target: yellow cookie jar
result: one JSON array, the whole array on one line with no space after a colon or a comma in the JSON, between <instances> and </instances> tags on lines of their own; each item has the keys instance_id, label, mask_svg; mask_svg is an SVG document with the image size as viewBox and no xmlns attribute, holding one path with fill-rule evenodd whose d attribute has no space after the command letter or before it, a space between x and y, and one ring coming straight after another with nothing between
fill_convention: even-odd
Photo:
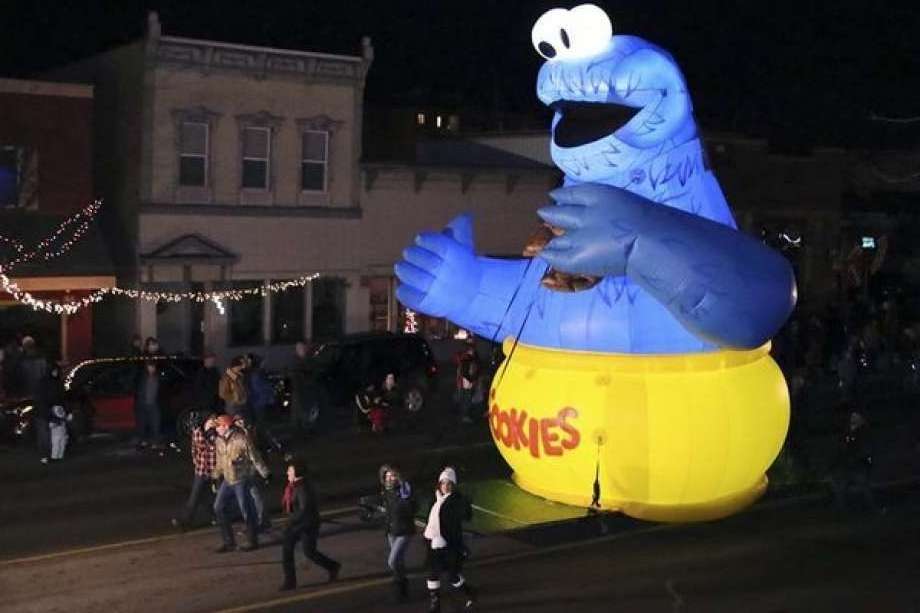
<instances>
[{"instance_id":1,"label":"yellow cookie jar","mask_svg":"<svg viewBox=\"0 0 920 613\"><path fill-rule=\"evenodd\" d=\"M668 355L605 354L540 348L519 343L513 350L510 338L504 342L504 352L512 357L499 368L491 386L489 420L494 441L514 472L514 481L525 491L562 503L587 507L596 502L604 510L617 510L637 518L658 521L688 521L713 519L729 515L758 499L766 487L765 471L780 452L789 424L789 396L783 375L769 354L769 343L754 350ZM595 480L600 488L595 502Z\"/></svg>"}]
</instances>

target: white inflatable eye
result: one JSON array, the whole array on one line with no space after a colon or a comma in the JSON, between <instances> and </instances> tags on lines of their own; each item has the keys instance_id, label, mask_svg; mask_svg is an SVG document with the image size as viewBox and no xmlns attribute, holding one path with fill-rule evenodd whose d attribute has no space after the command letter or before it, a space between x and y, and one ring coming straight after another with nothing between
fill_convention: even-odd
<instances>
[{"instance_id":1,"label":"white inflatable eye","mask_svg":"<svg viewBox=\"0 0 920 613\"><path fill-rule=\"evenodd\" d=\"M568 11L568 26L567 31L570 43L569 57L585 57L597 54L608 45L612 36L612 25L610 19L603 9L593 4L582 4Z\"/></svg>"},{"instance_id":2,"label":"white inflatable eye","mask_svg":"<svg viewBox=\"0 0 920 613\"><path fill-rule=\"evenodd\" d=\"M565 9L552 9L541 16L535 24L532 30L532 43L537 52L543 57L548 60L556 59L567 56L571 42L566 31L569 11Z\"/></svg>"},{"instance_id":3,"label":"white inflatable eye","mask_svg":"<svg viewBox=\"0 0 920 613\"><path fill-rule=\"evenodd\" d=\"M580 58L593 55L603 50L609 42L612 35L612 24L606 13L596 5L584 4L570 10L562 9L553 9L543 14L537 21L532 30L532 43L537 52L547 60Z\"/></svg>"}]
</instances>

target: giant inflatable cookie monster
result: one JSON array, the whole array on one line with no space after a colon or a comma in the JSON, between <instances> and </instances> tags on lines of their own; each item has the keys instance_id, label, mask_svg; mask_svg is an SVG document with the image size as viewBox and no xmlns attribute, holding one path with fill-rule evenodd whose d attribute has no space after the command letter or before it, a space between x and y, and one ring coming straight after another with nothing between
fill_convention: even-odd
<instances>
[{"instance_id":1,"label":"giant inflatable cookie monster","mask_svg":"<svg viewBox=\"0 0 920 613\"><path fill-rule=\"evenodd\" d=\"M534 259L504 260L475 255L470 217L457 217L441 232L421 233L394 269L401 282L396 295L409 308L448 319L487 338L503 337L507 358L491 386L489 420L493 436L521 488L556 501L619 511L640 518L668 521L709 519L734 513L756 499L766 487L765 472L781 448L789 421L788 391L783 376L769 354L769 340L788 317L795 303L795 280L786 259L738 230L716 179L707 165L685 80L670 53L635 36L613 35L609 17L595 5L582 5L570 10L554 9L541 16L531 32L535 48L546 60L537 77L537 97L553 109L551 155L565 175L564 186L550 193L555 203L537 212L556 232ZM558 292L540 283L549 269L600 280L581 292Z\"/></svg>"}]
</instances>

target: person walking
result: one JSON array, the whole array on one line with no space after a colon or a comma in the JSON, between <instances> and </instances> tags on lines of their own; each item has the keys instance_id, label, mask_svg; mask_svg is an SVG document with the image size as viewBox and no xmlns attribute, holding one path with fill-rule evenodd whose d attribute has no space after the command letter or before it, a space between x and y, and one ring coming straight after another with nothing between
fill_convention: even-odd
<instances>
[{"instance_id":1,"label":"person walking","mask_svg":"<svg viewBox=\"0 0 920 613\"><path fill-rule=\"evenodd\" d=\"M216 454L215 445L217 416L211 413L207 418L195 424L191 431L190 451L193 467L193 478L191 490L187 501L180 516L172 519L172 525L184 532L193 524L195 514L203 498L208 495L209 488L216 465Z\"/></svg>"},{"instance_id":2,"label":"person walking","mask_svg":"<svg viewBox=\"0 0 920 613\"><path fill-rule=\"evenodd\" d=\"M145 448L149 445L156 449L160 442L162 413L161 408L161 385L159 368L155 361L150 360L144 363L144 369L138 383L135 396L135 412L137 428L138 443L141 448Z\"/></svg>"},{"instance_id":3,"label":"person walking","mask_svg":"<svg viewBox=\"0 0 920 613\"><path fill-rule=\"evenodd\" d=\"M260 533L265 533L270 531L272 527L271 522L265 512L264 496L262 490L262 485L254 474L248 483L247 488L255 515L257 528ZM251 424L247 423L244 417L240 415L233 416L233 425L245 433L249 441L251 448L258 451L257 432ZM263 477L266 487L270 482L270 474Z\"/></svg>"},{"instance_id":4,"label":"person walking","mask_svg":"<svg viewBox=\"0 0 920 613\"><path fill-rule=\"evenodd\" d=\"M220 381L219 386L219 395L224 404L224 410L228 415L233 416L245 414L247 407L248 398L243 373L245 366L245 359L242 355L233 358L229 367Z\"/></svg>"},{"instance_id":5,"label":"person walking","mask_svg":"<svg viewBox=\"0 0 920 613\"><path fill-rule=\"evenodd\" d=\"M382 490L381 496L386 515L385 529L389 550L387 564L393 575L393 585L397 600L404 603L408 598L408 580L406 576L405 556L415 531L414 519L417 508L416 500L410 483L402 478L400 471L393 466L385 465L380 468L379 474Z\"/></svg>"},{"instance_id":6,"label":"person walking","mask_svg":"<svg viewBox=\"0 0 920 613\"><path fill-rule=\"evenodd\" d=\"M247 529L248 543L242 549L247 552L258 548L256 514L250 501L249 486L256 472L264 478L269 476L270 472L257 450L252 446L246 433L234 424L233 416L221 414L216 421L216 431L215 448L216 458L213 479L220 481L214 505L214 509L221 531L223 542L217 553L223 553L235 550L236 546L230 518L227 512L227 507L231 497L235 497Z\"/></svg>"},{"instance_id":7,"label":"person walking","mask_svg":"<svg viewBox=\"0 0 920 613\"><path fill-rule=\"evenodd\" d=\"M294 550L298 541L302 541L304 556L326 570L330 582L337 580L342 565L317 550L317 543L321 520L318 509L315 490L308 476L305 464L301 461L293 460L287 466L287 483L282 500L282 506L285 512L291 514L283 533L282 544L282 562L284 577L280 590L293 590L296 586L296 574L294 560Z\"/></svg>"},{"instance_id":8,"label":"person walking","mask_svg":"<svg viewBox=\"0 0 920 613\"><path fill-rule=\"evenodd\" d=\"M457 478L455 470L447 466L439 475L434 504L431 508L423 537L428 540L428 565L429 573L427 583L430 600L429 613L441 613L441 575L446 573L452 587L461 591L465 598L464 610L472 610L476 601L475 591L462 574L462 567L467 554L462 532L462 522L472 519L472 509L470 501L457 490Z\"/></svg>"}]
</instances>

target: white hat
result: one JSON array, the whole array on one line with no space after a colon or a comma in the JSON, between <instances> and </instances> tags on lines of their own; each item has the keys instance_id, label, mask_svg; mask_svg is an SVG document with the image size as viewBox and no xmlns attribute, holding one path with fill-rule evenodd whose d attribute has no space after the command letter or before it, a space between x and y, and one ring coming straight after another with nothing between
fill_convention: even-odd
<instances>
[{"instance_id":1,"label":"white hat","mask_svg":"<svg viewBox=\"0 0 920 613\"><path fill-rule=\"evenodd\" d=\"M450 467L445 467L441 473L438 479L439 483L443 481L449 481L456 485L457 481L456 473L454 469Z\"/></svg>"}]
</instances>

